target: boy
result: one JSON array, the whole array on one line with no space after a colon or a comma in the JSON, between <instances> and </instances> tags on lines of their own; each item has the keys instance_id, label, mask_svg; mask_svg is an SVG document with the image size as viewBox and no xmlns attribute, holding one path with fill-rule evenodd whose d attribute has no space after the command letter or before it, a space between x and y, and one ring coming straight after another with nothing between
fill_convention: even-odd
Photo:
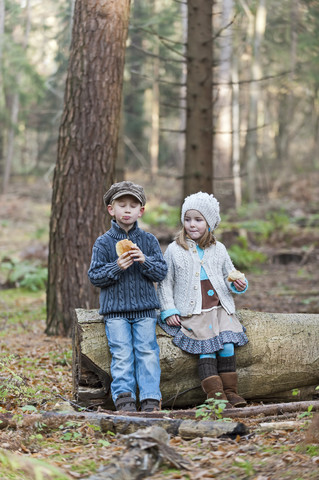
<instances>
[{"instance_id":1,"label":"boy","mask_svg":"<svg viewBox=\"0 0 319 480\"><path fill-rule=\"evenodd\" d=\"M158 241L153 235L142 230L138 226L137 219L141 217L145 209L146 197L142 187L129 181L123 181L112 185L103 198L109 214L113 217L110 230L98 238L93 247L91 263L88 273L89 279L93 285L100 288L100 314L104 316L106 333L112 357L111 368L112 379L111 392L117 410L128 411L136 411L136 387L139 387L139 398L142 411L152 411L160 409L161 392L159 387L160 383L159 349L155 335L156 319L156 310L159 306L153 282L159 282L166 276L167 268ZM116 248L117 241L129 238L134 244L129 251L117 257Z\"/></svg>"}]
</instances>

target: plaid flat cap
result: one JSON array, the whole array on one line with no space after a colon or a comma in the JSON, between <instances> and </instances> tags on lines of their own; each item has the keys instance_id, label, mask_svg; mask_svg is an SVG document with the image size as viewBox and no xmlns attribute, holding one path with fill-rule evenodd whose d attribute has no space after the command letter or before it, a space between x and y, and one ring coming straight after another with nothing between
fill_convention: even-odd
<instances>
[{"instance_id":1,"label":"plaid flat cap","mask_svg":"<svg viewBox=\"0 0 319 480\"><path fill-rule=\"evenodd\" d=\"M108 191L104 194L103 199L104 203L106 207L112 203L116 199L122 196L127 195L132 195L140 202L142 206L145 206L146 200L145 193L143 187L130 181L124 181L113 184Z\"/></svg>"}]
</instances>

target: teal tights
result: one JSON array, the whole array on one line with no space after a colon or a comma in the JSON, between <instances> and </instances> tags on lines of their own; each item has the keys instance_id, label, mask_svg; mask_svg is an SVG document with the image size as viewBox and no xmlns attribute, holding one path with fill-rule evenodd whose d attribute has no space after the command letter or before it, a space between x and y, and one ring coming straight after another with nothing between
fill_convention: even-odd
<instances>
[{"instance_id":1,"label":"teal tights","mask_svg":"<svg viewBox=\"0 0 319 480\"><path fill-rule=\"evenodd\" d=\"M218 352L218 355L221 357L229 357L234 355L234 344L232 343L226 343L223 345L223 349ZM201 358L216 358L216 353L211 353L213 354L202 354L198 357Z\"/></svg>"}]
</instances>

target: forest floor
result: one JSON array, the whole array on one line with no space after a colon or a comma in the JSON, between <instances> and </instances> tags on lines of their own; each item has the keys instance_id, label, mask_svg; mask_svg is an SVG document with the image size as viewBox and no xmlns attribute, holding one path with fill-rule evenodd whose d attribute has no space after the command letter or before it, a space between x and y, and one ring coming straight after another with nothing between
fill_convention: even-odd
<instances>
[{"instance_id":1,"label":"forest floor","mask_svg":"<svg viewBox=\"0 0 319 480\"><path fill-rule=\"evenodd\" d=\"M91 475L101 466L113 461L120 462L126 448L120 435L105 433L90 423L43 421L39 415L37 422L32 419L41 412L64 410L72 398L72 339L45 336L45 294L43 290L32 292L22 288L14 288L6 282L6 269L0 269L0 386L0 479L24 480L85 478ZM281 427L277 418L273 420L274 428L264 431L260 426L261 418L237 419L248 427L250 434L235 438L197 438L189 441L178 437L171 438L169 446L193 463L190 471L165 463L154 474L147 477L155 480L172 479L204 480L210 478L222 480L317 480L319 476L319 447L318 428L311 433L311 422L317 421L307 411L301 419L297 414L289 418L295 423ZM290 241L277 230L261 248L269 253L267 262L259 265L258 269L248 272L249 291L235 300L237 307L269 312L319 313L318 280L319 224L315 222L310 229L301 222L300 229L291 236ZM28 259L45 262L47 253L48 227L50 211L50 189L36 184L20 185L0 199L0 259L3 265L14 258L16 270ZM317 202L319 183L313 178L303 179L306 184L295 185L290 197L291 211L296 210L296 200L304 217L315 215L314 206ZM306 190L308 197L299 202ZM259 211L268 211L265 203ZM8 427L4 419L9 419Z\"/></svg>"}]
</instances>

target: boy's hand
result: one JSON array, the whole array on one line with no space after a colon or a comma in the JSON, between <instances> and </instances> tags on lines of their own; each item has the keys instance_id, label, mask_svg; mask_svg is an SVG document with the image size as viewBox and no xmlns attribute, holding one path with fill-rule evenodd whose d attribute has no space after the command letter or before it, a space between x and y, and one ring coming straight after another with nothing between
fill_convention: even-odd
<instances>
[{"instance_id":1,"label":"boy's hand","mask_svg":"<svg viewBox=\"0 0 319 480\"><path fill-rule=\"evenodd\" d=\"M122 270L126 270L129 267L136 261L137 261L142 264L145 262L145 257L143 253L139 248L138 246L133 246L130 251L123 254L118 258L117 262L119 266Z\"/></svg>"},{"instance_id":2,"label":"boy's hand","mask_svg":"<svg viewBox=\"0 0 319 480\"><path fill-rule=\"evenodd\" d=\"M172 326L180 326L181 324L180 318L179 315L175 314L176 315L172 315L166 318L165 320L167 324L167 325Z\"/></svg>"},{"instance_id":3,"label":"boy's hand","mask_svg":"<svg viewBox=\"0 0 319 480\"><path fill-rule=\"evenodd\" d=\"M246 281L241 280L239 279L240 280L235 280L233 283L236 289L236 290L241 291L245 290L246 286Z\"/></svg>"},{"instance_id":4,"label":"boy's hand","mask_svg":"<svg viewBox=\"0 0 319 480\"><path fill-rule=\"evenodd\" d=\"M133 260L130 255L130 252L125 252L118 258L117 263L121 270L125 270L131 266L134 263Z\"/></svg>"},{"instance_id":5,"label":"boy's hand","mask_svg":"<svg viewBox=\"0 0 319 480\"><path fill-rule=\"evenodd\" d=\"M137 261L141 264L143 264L145 261L145 257L143 253L137 245L133 246L129 252L128 252L131 257L134 260L132 261Z\"/></svg>"}]
</instances>

